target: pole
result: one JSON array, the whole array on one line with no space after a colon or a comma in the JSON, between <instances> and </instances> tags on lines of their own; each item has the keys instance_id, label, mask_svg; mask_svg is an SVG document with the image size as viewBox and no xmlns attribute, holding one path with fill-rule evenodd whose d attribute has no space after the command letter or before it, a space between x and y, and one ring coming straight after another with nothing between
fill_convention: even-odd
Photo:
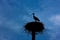
<instances>
[{"instance_id":1,"label":"pole","mask_svg":"<svg viewBox=\"0 0 60 40\"><path fill-rule=\"evenodd\" d=\"M35 32L32 32L32 40L35 40Z\"/></svg>"}]
</instances>

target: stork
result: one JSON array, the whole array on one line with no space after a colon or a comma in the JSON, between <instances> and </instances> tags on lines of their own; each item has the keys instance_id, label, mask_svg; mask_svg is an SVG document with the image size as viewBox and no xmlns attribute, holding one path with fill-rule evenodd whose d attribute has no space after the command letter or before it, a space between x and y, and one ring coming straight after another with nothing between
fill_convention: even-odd
<instances>
[{"instance_id":1,"label":"stork","mask_svg":"<svg viewBox=\"0 0 60 40\"><path fill-rule=\"evenodd\" d=\"M35 13L31 13L33 14L33 18L35 21L36 22L40 21L35 15Z\"/></svg>"}]
</instances>

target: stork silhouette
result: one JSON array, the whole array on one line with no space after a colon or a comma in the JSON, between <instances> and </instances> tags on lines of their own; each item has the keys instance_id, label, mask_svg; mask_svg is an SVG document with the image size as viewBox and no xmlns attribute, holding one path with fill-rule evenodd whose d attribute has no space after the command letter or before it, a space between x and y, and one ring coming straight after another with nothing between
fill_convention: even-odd
<instances>
[{"instance_id":1,"label":"stork silhouette","mask_svg":"<svg viewBox=\"0 0 60 40\"><path fill-rule=\"evenodd\" d=\"M35 15L35 13L31 13L33 14L33 18L35 21L36 22L40 21Z\"/></svg>"}]
</instances>

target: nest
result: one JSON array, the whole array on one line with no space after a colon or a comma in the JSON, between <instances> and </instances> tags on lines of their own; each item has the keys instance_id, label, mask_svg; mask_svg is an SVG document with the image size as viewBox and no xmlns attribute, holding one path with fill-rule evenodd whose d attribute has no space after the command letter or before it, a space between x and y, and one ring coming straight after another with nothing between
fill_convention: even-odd
<instances>
[{"instance_id":1,"label":"nest","mask_svg":"<svg viewBox=\"0 0 60 40\"><path fill-rule=\"evenodd\" d=\"M44 28L44 26L42 22L28 22L24 27L26 31L31 32L35 32L35 33L39 32L43 32Z\"/></svg>"}]
</instances>

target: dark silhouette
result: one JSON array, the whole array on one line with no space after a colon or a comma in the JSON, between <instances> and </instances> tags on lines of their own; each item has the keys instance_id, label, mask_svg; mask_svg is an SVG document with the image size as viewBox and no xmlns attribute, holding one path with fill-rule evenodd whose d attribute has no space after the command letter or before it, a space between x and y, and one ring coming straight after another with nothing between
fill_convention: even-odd
<instances>
[{"instance_id":1,"label":"dark silhouette","mask_svg":"<svg viewBox=\"0 0 60 40\"><path fill-rule=\"evenodd\" d=\"M44 25L40 22L30 22L26 24L25 27L26 30L31 33L32 32L36 32L34 33L41 32L42 32L44 28Z\"/></svg>"},{"instance_id":2,"label":"dark silhouette","mask_svg":"<svg viewBox=\"0 0 60 40\"><path fill-rule=\"evenodd\" d=\"M37 17L35 17L33 12L33 16L35 20L35 22L28 22L24 27L27 32L30 32L32 34L32 40L35 40L35 34L43 32L45 28L44 28L44 26L42 22L39 22L40 21ZM38 21L38 22L37 21Z\"/></svg>"},{"instance_id":3,"label":"dark silhouette","mask_svg":"<svg viewBox=\"0 0 60 40\"><path fill-rule=\"evenodd\" d=\"M35 13L32 13L33 15L34 20L36 21L40 21L35 15Z\"/></svg>"},{"instance_id":4,"label":"dark silhouette","mask_svg":"<svg viewBox=\"0 0 60 40\"><path fill-rule=\"evenodd\" d=\"M43 32L44 30L44 25L40 22L30 22L28 23L24 26L26 31L31 33L32 35L32 40L35 40L35 34L40 33L38 32Z\"/></svg>"}]
</instances>

